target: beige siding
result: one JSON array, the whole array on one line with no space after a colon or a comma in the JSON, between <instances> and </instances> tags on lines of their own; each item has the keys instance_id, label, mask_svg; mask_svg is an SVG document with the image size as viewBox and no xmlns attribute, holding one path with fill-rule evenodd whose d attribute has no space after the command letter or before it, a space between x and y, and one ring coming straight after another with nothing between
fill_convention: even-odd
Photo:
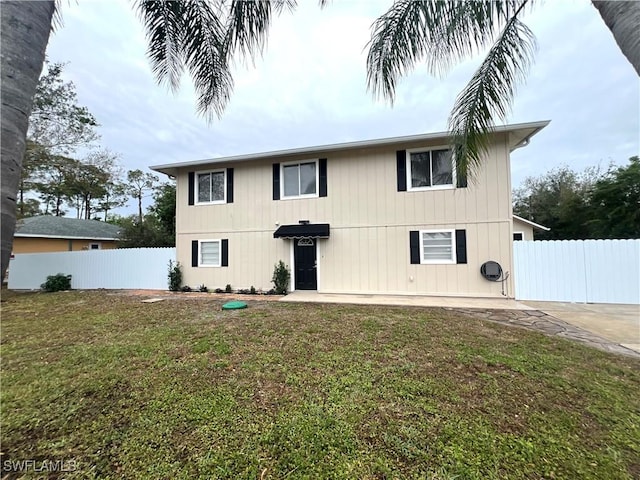
<instances>
[{"instance_id":1,"label":"beige siding","mask_svg":"<svg viewBox=\"0 0 640 480\"><path fill-rule=\"evenodd\" d=\"M234 168L234 204L188 206L188 169L181 170L177 180L177 241L178 259L184 267L184 281L192 287L203 283L211 288L222 287L229 283L235 288L269 288L274 263L281 258L291 264L291 241L272 238L277 225L297 224L299 220L309 220L313 223L331 223L331 237L319 242L319 291L491 296L500 295L501 285L484 280L479 273L480 264L488 260L498 261L506 271L511 271L512 255L511 190L507 141L498 137L474 183L467 188L398 193L396 179L396 149L441 146L443 142L336 152L322 155L327 158L328 197L272 201L272 163L308 159L304 157L275 158L271 161L258 161L214 166ZM466 229L468 263L464 265L411 265L409 257L409 230L440 229ZM211 268L191 268L191 240L229 238L229 267ZM505 287L512 292L510 280Z\"/></svg>"},{"instance_id":2,"label":"beige siding","mask_svg":"<svg viewBox=\"0 0 640 480\"><path fill-rule=\"evenodd\" d=\"M513 233L519 232L523 233L523 240L530 241L534 240L533 227L513 217Z\"/></svg>"}]
</instances>

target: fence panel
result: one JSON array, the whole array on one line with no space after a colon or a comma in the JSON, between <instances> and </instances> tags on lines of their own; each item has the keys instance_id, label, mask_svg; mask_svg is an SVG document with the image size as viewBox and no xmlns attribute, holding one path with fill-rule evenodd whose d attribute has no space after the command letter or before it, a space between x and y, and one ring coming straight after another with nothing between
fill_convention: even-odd
<instances>
[{"instance_id":1,"label":"fence panel","mask_svg":"<svg viewBox=\"0 0 640 480\"><path fill-rule=\"evenodd\" d=\"M169 260L176 261L176 248L137 248L135 249L91 250L84 251L28 254L17 254L10 262L8 285L10 289L38 289L48 276L60 273L72 275L72 289L168 289L167 277Z\"/></svg>"},{"instance_id":2,"label":"fence panel","mask_svg":"<svg viewBox=\"0 0 640 480\"><path fill-rule=\"evenodd\" d=\"M572 240L568 241L522 241L514 242L514 277L516 298L522 300L559 301L571 302L640 304L640 240Z\"/></svg>"}]
</instances>

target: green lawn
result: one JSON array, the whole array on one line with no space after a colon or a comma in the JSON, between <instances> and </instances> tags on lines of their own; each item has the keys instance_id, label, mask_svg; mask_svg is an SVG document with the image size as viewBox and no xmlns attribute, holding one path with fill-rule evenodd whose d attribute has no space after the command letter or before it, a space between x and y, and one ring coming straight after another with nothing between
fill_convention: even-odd
<instances>
[{"instance_id":1,"label":"green lawn","mask_svg":"<svg viewBox=\"0 0 640 480\"><path fill-rule=\"evenodd\" d=\"M216 295L143 304L140 297L94 292L17 294L3 290L2 315L1 433L3 470L11 460L68 461L77 468L64 478L372 479L377 478L482 479L619 479L640 478L640 360L611 355L560 339L465 317L440 309L294 304L255 301L247 310L222 312ZM42 475L30 468L25 477Z\"/></svg>"}]
</instances>

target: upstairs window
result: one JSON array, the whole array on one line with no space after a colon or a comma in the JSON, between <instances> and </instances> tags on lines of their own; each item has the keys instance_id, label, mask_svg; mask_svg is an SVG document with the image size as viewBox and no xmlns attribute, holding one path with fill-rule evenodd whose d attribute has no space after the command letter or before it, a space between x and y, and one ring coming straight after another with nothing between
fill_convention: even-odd
<instances>
[{"instance_id":1,"label":"upstairs window","mask_svg":"<svg viewBox=\"0 0 640 480\"><path fill-rule=\"evenodd\" d=\"M431 150L408 151L407 160L407 173L410 190L417 190L443 188L453 188L455 175L452 152L448 149L435 149Z\"/></svg>"},{"instance_id":2,"label":"upstairs window","mask_svg":"<svg viewBox=\"0 0 640 480\"><path fill-rule=\"evenodd\" d=\"M218 170L220 171L202 172L196 172L196 195L197 203L225 203L226 193L226 185L225 170Z\"/></svg>"},{"instance_id":3,"label":"upstairs window","mask_svg":"<svg viewBox=\"0 0 640 480\"><path fill-rule=\"evenodd\" d=\"M291 163L282 165L282 198L309 197L317 197L318 173L317 161L311 161L309 162Z\"/></svg>"}]
</instances>

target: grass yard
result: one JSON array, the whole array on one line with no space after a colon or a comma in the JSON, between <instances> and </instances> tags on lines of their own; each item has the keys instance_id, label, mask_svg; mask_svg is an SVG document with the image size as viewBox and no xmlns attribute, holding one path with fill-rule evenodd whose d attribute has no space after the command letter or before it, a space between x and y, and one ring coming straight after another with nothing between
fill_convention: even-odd
<instances>
[{"instance_id":1,"label":"grass yard","mask_svg":"<svg viewBox=\"0 0 640 480\"><path fill-rule=\"evenodd\" d=\"M19 475L42 478L42 462L67 461L64 478L377 479L381 478L464 479L628 479L640 477L640 360L611 355L557 338L469 318L440 309L298 304L255 302L247 310L222 312L220 298L166 300L144 305L138 297L103 292L21 293L3 292L1 331L2 478L12 461L36 461Z\"/></svg>"}]
</instances>

